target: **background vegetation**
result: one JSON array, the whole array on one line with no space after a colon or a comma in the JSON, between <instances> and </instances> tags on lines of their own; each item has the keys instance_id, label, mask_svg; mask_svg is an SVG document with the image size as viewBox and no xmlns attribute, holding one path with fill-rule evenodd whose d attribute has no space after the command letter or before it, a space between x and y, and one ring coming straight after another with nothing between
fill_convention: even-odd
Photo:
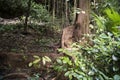
<instances>
[{"instance_id":1,"label":"background vegetation","mask_svg":"<svg viewBox=\"0 0 120 80\"><path fill-rule=\"evenodd\" d=\"M80 40L78 41L73 43L70 47L70 49L65 48L61 48L61 40L62 32L63 28L69 25L71 25L75 23L76 15L76 13L82 13L82 9L81 11L77 6L77 0L23 0L0 0L0 39L0 52L3 53L11 53L9 52L23 54L25 55L29 53L37 53L41 54L42 53L46 54L46 55L41 57L37 56L33 56L32 60L28 61L29 68L33 67L34 68L41 69L43 68L39 65L45 65L45 64L49 65L50 69L46 68L46 71L40 72L38 70L30 74L31 75L30 80L38 80L41 78L46 77L46 74L50 76L46 79L44 80L54 80L50 78L55 76L55 80L120 80L120 4L119 0L91 0L90 3L90 21L89 26L90 30L90 34L84 34ZM52 60L53 57L55 57L54 55L50 59L48 55L52 53L56 53L55 54L59 53L61 55L62 53L62 56L58 56L54 61L53 63ZM0 70L6 69L5 70L11 69L11 64L8 65L10 66L4 67L6 66L1 64L0 66ZM8 74L3 72L3 74L1 73L0 79L4 78L4 74ZM88 39L86 41L82 40L84 39ZM50 63L51 61L52 65L46 63ZM24 59L28 59L25 57L24 55ZM5 56L0 57L1 58ZM22 71L21 68L20 71ZM1 62L2 64L2 59Z\"/></svg>"}]
</instances>

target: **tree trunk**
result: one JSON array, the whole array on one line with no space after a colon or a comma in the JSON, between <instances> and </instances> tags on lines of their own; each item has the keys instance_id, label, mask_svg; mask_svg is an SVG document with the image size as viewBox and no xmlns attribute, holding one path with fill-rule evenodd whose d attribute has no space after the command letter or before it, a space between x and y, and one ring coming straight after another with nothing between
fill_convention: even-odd
<instances>
[{"instance_id":1,"label":"tree trunk","mask_svg":"<svg viewBox=\"0 0 120 80\"><path fill-rule=\"evenodd\" d=\"M80 12L76 14L76 19L73 26L69 26L63 29L62 40L61 39L62 43L62 48L70 48L70 45L74 42L78 42L78 41L83 39L84 35L85 34L89 34L90 33L89 28L89 16L90 4L90 0L78 0L77 8L80 9ZM86 39L85 37L83 41Z\"/></svg>"},{"instance_id":2,"label":"tree trunk","mask_svg":"<svg viewBox=\"0 0 120 80\"><path fill-rule=\"evenodd\" d=\"M28 26L28 18L30 14L31 2L31 0L29 0L28 3L28 8L26 14L24 26L24 31L27 32Z\"/></svg>"},{"instance_id":3,"label":"tree trunk","mask_svg":"<svg viewBox=\"0 0 120 80\"><path fill-rule=\"evenodd\" d=\"M68 2L69 1L65 0L65 25L68 25L69 24L68 19Z\"/></svg>"},{"instance_id":4,"label":"tree trunk","mask_svg":"<svg viewBox=\"0 0 120 80\"><path fill-rule=\"evenodd\" d=\"M54 23L55 15L55 0L53 0L53 4L52 2L53 6L52 15L52 23Z\"/></svg>"},{"instance_id":5,"label":"tree trunk","mask_svg":"<svg viewBox=\"0 0 120 80\"><path fill-rule=\"evenodd\" d=\"M75 39L75 41L77 41L81 40L84 36L84 34L89 34L90 33L89 30L89 18L90 4L90 0L79 0L78 2L79 4L77 6L78 9L80 9L80 12L77 13L75 22L74 27L75 27L74 31L74 35L73 35Z\"/></svg>"},{"instance_id":6,"label":"tree trunk","mask_svg":"<svg viewBox=\"0 0 120 80\"><path fill-rule=\"evenodd\" d=\"M72 24L74 24L76 17L76 10L77 4L77 0L74 0L74 12Z\"/></svg>"}]
</instances>

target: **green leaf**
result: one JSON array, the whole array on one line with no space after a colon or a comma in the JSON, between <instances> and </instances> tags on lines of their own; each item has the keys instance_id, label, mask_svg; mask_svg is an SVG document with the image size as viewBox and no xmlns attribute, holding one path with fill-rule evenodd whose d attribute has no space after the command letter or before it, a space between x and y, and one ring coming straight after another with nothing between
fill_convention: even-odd
<instances>
[{"instance_id":1,"label":"green leaf","mask_svg":"<svg viewBox=\"0 0 120 80\"><path fill-rule=\"evenodd\" d=\"M105 80L102 75L99 75L100 80Z\"/></svg>"},{"instance_id":2,"label":"green leaf","mask_svg":"<svg viewBox=\"0 0 120 80\"><path fill-rule=\"evenodd\" d=\"M114 77L114 80L120 80L120 75L114 75L113 79Z\"/></svg>"},{"instance_id":3,"label":"green leaf","mask_svg":"<svg viewBox=\"0 0 120 80\"><path fill-rule=\"evenodd\" d=\"M69 76L71 72L72 71L67 71L65 74L65 76Z\"/></svg>"},{"instance_id":4,"label":"green leaf","mask_svg":"<svg viewBox=\"0 0 120 80\"><path fill-rule=\"evenodd\" d=\"M33 64L36 64L40 62L40 59L37 59L33 61Z\"/></svg>"},{"instance_id":5,"label":"green leaf","mask_svg":"<svg viewBox=\"0 0 120 80\"><path fill-rule=\"evenodd\" d=\"M45 66L46 62L51 62L51 59L47 56L46 56L42 57L43 66L44 64Z\"/></svg>"},{"instance_id":6,"label":"green leaf","mask_svg":"<svg viewBox=\"0 0 120 80\"><path fill-rule=\"evenodd\" d=\"M35 55L32 57L39 59L40 57Z\"/></svg>"},{"instance_id":7,"label":"green leaf","mask_svg":"<svg viewBox=\"0 0 120 80\"><path fill-rule=\"evenodd\" d=\"M108 36L104 33L100 34L100 37L104 39L106 38L107 40Z\"/></svg>"},{"instance_id":8,"label":"green leaf","mask_svg":"<svg viewBox=\"0 0 120 80\"><path fill-rule=\"evenodd\" d=\"M58 62L56 63L62 64L61 58L60 60L59 57L56 61Z\"/></svg>"},{"instance_id":9,"label":"green leaf","mask_svg":"<svg viewBox=\"0 0 120 80\"><path fill-rule=\"evenodd\" d=\"M46 63L46 61L44 57L42 59L43 65L47 64Z\"/></svg>"},{"instance_id":10,"label":"green leaf","mask_svg":"<svg viewBox=\"0 0 120 80\"><path fill-rule=\"evenodd\" d=\"M31 61L29 64L29 66L30 68L33 64Z\"/></svg>"},{"instance_id":11,"label":"green leaf","mask_svg":"<svg viewBox=\"0 0 120 80\"><path fill-rule=\"evenodd\" d=\"M103 72L99 71L99 76L101 79L102 80L109 80L109 77L104 74Z\"/></svg>"},{"instance_id":12,"label":"green leaf","mask_svg":"<svg viewBox=\"0 0 120 80\"><path fill-rule=\"evenodd\" d=\"M83 80L88 80L88 78L87 77L83 77Z\"/></svg>"},{"instance_id":13,"label":"green leaf","mask_svg":"<svg viewBox=\"0 0 120 80\"><path fill-rule=\"evenodd\" d=\"M48 56L44 56L44 57L47 62L51 62L51 60Z\"/></svg>"},{"instance_id":14,"label":"green leaf","mask_svg":"<svg viewBox=\"0 0 120 80\"><path fill-rule=\"evenodd\" d=\"M88 75L92 76L96 73L95 72L91 70L91 71L88 72Z\"/></svg>"}]
</instances>

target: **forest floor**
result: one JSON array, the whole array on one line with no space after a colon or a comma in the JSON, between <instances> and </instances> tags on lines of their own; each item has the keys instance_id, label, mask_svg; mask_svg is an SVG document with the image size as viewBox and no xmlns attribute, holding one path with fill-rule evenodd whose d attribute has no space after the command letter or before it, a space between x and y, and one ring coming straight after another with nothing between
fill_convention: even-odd
<instances>
[{"instance_id":1,"label":"forest floor","mask_svg":"<svg viewBox=\"0 0 120 80\"><path fill-rule=\"evenodd\" d=\"M4 80L26 80L22 78L28 78L28 76L31 77L31 75L36 78L35 76L32 75L36 75L39 73L41 78L39 78L38 80L54 80L58 80L60 79L56 79L56 72L52 69L51 64L52 63L54 62L57 57L61 56L61 54L57 54L57 49L60 48L60 43L61 33L59 33L52 29L48 27L44 26L39 26L39 30L43 29L43 30L38 32L34 29L30 28L28 31L28 33L25 33L20 26L16 21L6 20L0 22L0 79L5 78ZM52 62L45 65L41 64L43 63L41 61L40 63L42 67L36 69L35 67L29 67L28 64L34 60L34 55L36 55L40 57L41 58L45 56L47 56L51 58L52 60ZM12 28L11 30L10 26L14 26L18 28ZM33 78L29 79L31 80L33 80L31 79ZM34 80L36 80L37 79L33 79ZM17 76L18 73L18 78ZM11 23L12 21L12 25ZM20 78L21 75L21 79ZM7 75L7 78L6 77ZM11 76L13 77L10 77ZM10 79L11 78L13 79Z\"/></svg>"}]
</instances>

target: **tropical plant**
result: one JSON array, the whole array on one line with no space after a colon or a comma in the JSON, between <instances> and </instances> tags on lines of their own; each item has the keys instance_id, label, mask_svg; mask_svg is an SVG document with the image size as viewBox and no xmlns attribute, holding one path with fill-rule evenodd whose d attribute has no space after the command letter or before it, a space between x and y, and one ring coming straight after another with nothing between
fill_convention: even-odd
<instances>
[{"instance_id":1,"label":"tropical plant","mask_svg":"<svg viewBox=\"0 0 120 80\"><path fill-rule=\"evenodd\" d=\"M109 31L113 33L113 34L118 35L120 34L120 28L119 30L120 26L120 14L112 8L106 8L104 11L106 15L106 26L105 24L107 31Z\"/></svg>"},{"instance_id":2,"label":"tropical plant","mask_svg":"<svg viewBox=\"0 0 120 80\"><path fill-rule=\"evenodd\" d=\"M31 9L32 7L31 12L30 19L36 21L42 22L46 22L50 21L51 17L50 18L50 14L47 10L45 6L40 4L36 4L35 2L32 2L32 6Z\"/></svg>"},{"instance_id":3,"label":"tropical plant","mask_svg":"<svg viewBox=\"0 0 120 80\"><path fill-rule=\"evenodd\" d=\"M93 3L91 0L91 7L95 13L99 15L103 15L103 11L105 8L109 8L112 7L115 11L119 11L120 9L119 7L120 3L119 5L119 0L93 0Z\"/></svg>"},{"instance_id":4,"label":"tropical plant","mask_svg":"<svg viewBox=\"0 0 120 80\"><path fill-rule=\"evenodd\" d=\"M115 36L113 38L113 34L109 32L107 33L102 33L98 35L92 37L91 41L93 42L93 46L92 46L87 43L83 45L81 45L78 43L74 43L72 46L71 50L65 49L60 49L61 52L65 54L69 56L70 57L61 57L57 59L57 65L55 65L55 70L62 71L66 72L65 73L65 76L69 77L70 80L88 80L113 80L117 77L119 77L120 70L118 65L120 64L119 62L120 58L120 43L120 38ZM115 79L115 80L119 80L117 79L119 78ZM72 58L72 59L70 58L71 56Z\"/></svg>"},{"instance_id":5,"label":"tropical plant","mask_svg":"<svg viewBox=\"0 0 120 80\"><path fill-rule=\"evenodd\" d=\"M33 58L34 56L34 60L33 61L29 63L29 67L33 67L32 66L35 68L40 68L41 64L40 66L40 62L44 65L48 62L51 62L51 59L47 56L45 56L41 58L38 56L34 55ZM41 62L41 61L42 61L43 62Z\"/></svg>"},{"instance_id":6,"label":"tropical plant","mask_svg":"<svg viewBox=\"0 0 120 80\"><path fill-rule=\"evenodd\" d=\"M104 31L108 32L106 31L113 33L115 35L120 35L120 14L111 7L112 8L105 8L103 12L105 13L102 15L98 15L100 16L96 15L93 11L92 14L93 15L96 26L93 27L96 28L97 32L102 32L100 31L106 32Z\"/></svg>"}]
</instances>

